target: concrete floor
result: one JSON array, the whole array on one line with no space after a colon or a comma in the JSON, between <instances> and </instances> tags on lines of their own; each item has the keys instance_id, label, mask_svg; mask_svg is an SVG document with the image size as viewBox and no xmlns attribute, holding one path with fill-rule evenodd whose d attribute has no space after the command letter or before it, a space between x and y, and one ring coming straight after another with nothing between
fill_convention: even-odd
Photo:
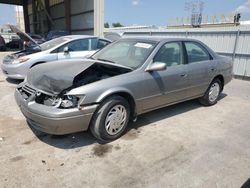
<instances>
[{"instance_id":1,"label":"concrete floor","mask_svg":"<svg viewBox=\"0 0 250 188\"><path fill-rule=\"evenodd\" d=\"M197 187L209 188L213 187L224 188L230 187L235 188L241 187L245 183L249 183L250 171L250 82L238 80L234 80L226 87L218 104L211 107L203 107L196 101L191 101L158 110L139 117L138 121L130 126L130 130L120 139L105 145L99 145L93 137L87 132L61 136L53 136L31 130L19 110L14 100L13 93L17 83L12 80L7 80L0 74L0 187L111 187Z\"/></svg>"}]
</instances>

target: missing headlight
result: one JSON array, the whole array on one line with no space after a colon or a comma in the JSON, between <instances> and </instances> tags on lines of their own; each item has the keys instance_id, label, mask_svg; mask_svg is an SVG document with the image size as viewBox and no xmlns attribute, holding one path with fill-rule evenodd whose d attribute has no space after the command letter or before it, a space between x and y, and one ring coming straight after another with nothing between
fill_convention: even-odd
<instances>
[{"instance_id":1,"label":"missing headlight","mask_svg":"<svg viewBox=\"0 0 250 188\"><path fill-rule=\"evenodd\" d=\"M35 100L37 103L52 107L65 109L69 108L73 108L77 107L80 109L85 97L84 95L80 96L69 95L57 96L50 96L43 93L42 93L38 95L37 94Z\"/></svg>"},{"instance_id":2,"label":"missing headlight","mask_svg":"<svg viewBox=\"0 0 250 188\"><path fill-rule=\"evenodd\" d=\"M42 104L48 106L59 107L62 101L62 99L55 96L49 96L45 94L41 93L40 93L36 95L35 101L40 104Z\"/></svg>"},{"instance_id":3,"label":"missing headlight","mask_svg":"<svg viewBox=\"0 0 250 188\"><path fill-rule=\"evenodd\" d=\"M79 98L78 98L75 96L65 95L64 98L61 103L60 107L65 108L70 108L77 107Z\"/></svg>"}]
</instances>

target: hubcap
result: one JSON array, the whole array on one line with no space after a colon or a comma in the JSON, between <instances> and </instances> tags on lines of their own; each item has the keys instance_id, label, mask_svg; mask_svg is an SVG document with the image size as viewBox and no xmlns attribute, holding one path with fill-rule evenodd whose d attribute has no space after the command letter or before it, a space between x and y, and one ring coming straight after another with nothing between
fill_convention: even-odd
<instances>
[{"instance_id":1,"label":"hubcap","mask_svg":"<svg viewBox=\"0 0 250 188\"><path fill-rule=\"evenodd\" d=\"M220 87L218 83L213 83L211 87L210 86L209 95L209 101L211 102L215 102L219 95L220 91Z\"/></svg>"},{"instance_id":2,"label":"hubcap","mask_svg":"<svg viewBox=\"0 0 250 188\"><path fill-rule=\"evenodd\" d=\"M127 116L127 112L125 107L121 105L116 105L109 111L106 117L105 124L105 128L108 134L111 135L115 135L121 131L124 126L126 122Z\"/></svg>"}]
</instances>

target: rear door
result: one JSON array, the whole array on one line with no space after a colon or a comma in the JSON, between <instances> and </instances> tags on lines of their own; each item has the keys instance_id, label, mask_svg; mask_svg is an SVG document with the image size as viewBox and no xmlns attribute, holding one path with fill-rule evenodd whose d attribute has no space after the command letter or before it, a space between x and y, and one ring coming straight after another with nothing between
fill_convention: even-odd
<instances>
[{"instance_id":1,"label":"rear door","mask_svg":"<svg viewBox=\"0 0 250 188\"><path fill-rule=\"evenodd\" d=\"M187 58L188 64L188 86L189 84L188 95L189 97L193 97L198 96L204 94L209 85L215 70L215 63L212 59L212 57L204 46L197 42L187 41L189 42L184 42L185 46L186 60Z\"/></svg>"},{"instance_id":2,"label":"rear door","mask_svg":"<svg viewBox=\"0 0 250 188\"><path fill-rule=\"evenodd\" d=\"M58 58L59 60L62 59L81 58L84 58L90 56L88 55L92 55L93 52L91 52L91 44L90 39L77 39L79 40L75 40L63 45L64 46L59 47L57 51L58 51ZM68 48L68 52L63 51L65 50L63 49Z\"/></svg>"},{"instance_id":3,"label":"rear door","mask_svg":"<svg viewBox=\"0 0 250 188\"><path fill-rule=\"evenodd\" d=\"M181 42L169 42L164 44L157 53L152 62L161 62L167 64L167 70L161 71L145 72L144 76L145 82L144 88L146 97L143 101L143 107L144 111L146 111L162 106L180 101L186 98L188 85L187 80L187 66L184 62L183 46Z\"/></svg>"}]
</instances>

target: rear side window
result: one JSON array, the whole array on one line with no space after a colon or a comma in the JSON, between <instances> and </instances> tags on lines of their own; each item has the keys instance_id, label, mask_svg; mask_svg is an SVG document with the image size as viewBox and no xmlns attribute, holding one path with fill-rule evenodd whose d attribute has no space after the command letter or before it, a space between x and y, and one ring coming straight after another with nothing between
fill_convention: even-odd
<instances>
[{"instance_id":1,"label":"rear side window","mask_svg":"<svg viewBox=\"0 0 250 188\"><path fill-rule=\"evenodd\" d=\"M190 42L185 42L185 45L187 53L188 59L188 63L191 63L203 61L207 61L211 59L211 57L207 50L199 44L198 43Z\"/></svg>"}]
</instances>

